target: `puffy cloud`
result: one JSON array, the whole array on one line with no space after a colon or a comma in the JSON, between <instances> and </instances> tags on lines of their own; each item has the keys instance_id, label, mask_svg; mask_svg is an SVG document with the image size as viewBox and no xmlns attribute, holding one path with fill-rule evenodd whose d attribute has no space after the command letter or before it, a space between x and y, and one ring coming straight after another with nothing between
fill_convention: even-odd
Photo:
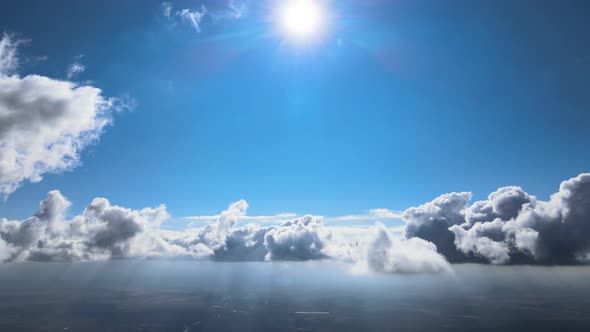
<instances>
[{"instance_id":1,"label":"puffy cloud","mask_svg":"<svg viewBox=\"0 0 590 332\"><path fill-rule=\"evenodd\" d=\"M331 240L331 234L328 230L324 229L322 220L316 217L310 216L305 217L284 223L279 227L271 228L265 235L264 240L264 244L268 251L265 260L302 260L328 258L323 250Z\"/></svg>"},{"instance_id":2,"label":"puffy cloud","mask_svg":"<svg viewBox=\"0 0 590 332\"><path fill-rule=\"evenodd\" d=\"M10 259L14 253L14 248L1 238L0 239L0 262L2 262L6 261Z\"/></svg>"},{"instance_id":3,"label":"puffy cloud","mask_svg":"<svg viewBox=\"0 0 590 332\"><path fill-rule=\"evenodd\" d=\"M84 210L82 214L66 220L66 212L71 204L59 191L51 191L32 217L22 221L11 221L0 218L0 261L42 260L46 261L57 260L61 261L96 260L115 258L186 257L208 257L215 260L242 261L283 260L304 260L330 258L324 251L331 247L331 233L323 227L321 218L310 216L294 219L279 225L265 227L254 224L236 227L238 220L245 215L248 205L246 201L242 200L230 204L227 210L222 212L216 222L197 229L189 229L183 232L168 232L160 230L160 224L170 217L165 206L135 210L112 205L106 198L95 198Z\"/></svg>"},{"instance_id":4,"label":"puffy cloud","mask_svg":"<svg viewBox=\"0 0 590 332\"><path fill-rule=\"evenodd\" d=\"M297 261L322 259L355 260L361 257L357 240L351 240L335 236L333 231L338 227L325 227L322 217L308 215L280 223L263 226L253 223L238 226L238 222L246 215L248 204L244 199L231 204L220 214L215 222L199 228L190 228L184 231L164 231L159 226L170 217L165 206L135 210L113 205L106 198L96 198L78 215L67 220L67 210L72 204L58 191L51 191L41 203L38 211L30 218L20 221L0 220L0 261L61 261L102 260L116 258L180 257L224 261L269 261L280 260ZM437 254L435 246L422 239L402 240L390 253L390 259L380 271L391 272L435 272L444 269L436 259L442 257ZM363 259L367 260L379 251L364 251ZM413 250L417 254L415 262L411 262ZM358 232L358 239L367 232Z\"/></svg>"},{"instance_id":5,"label":"puffy cloud","mask_svg":"<svg viewBox=\"0 0 590 332\"><path fill-rule=\"evenodd\" d=\"M13 192L25 181L37 182L42 180L44 174L62 172L80 165L80 153L90 144L96 141L111 120L111 112L115 109L126 106L120 100L105 98L100 89L90 86L80 86L75 83L57 80L42 76L32 75L21 77L16 75L6 76L7 69L13 69L17 62L15 46L19 43L12 40L10 36L5 35L1 41L0 54L1 71L0 76L0 196L5 197Z\"/></svg>"},{"instance_id":6,"label":"puffy cloud","mask_svg":"<svg viewBox=\"0 0 590 332\"><path fill-rule=\"evenodd\" d=\"M379 222L371 229L339 225L327 226L322 217L309 215L278 223L260 225L253 223L239 224L247 215L248 203L242 200L232 203L209 224L183 231L166 231L161 229L161 224L170 217L165 206L135 210L113 205L105 198L96 198L78 215L67 220L66 212L71 204L59 191L51 191L33 216L21 221L0 220L0 261L45 260L94 260L118 258L182 257L226 261L254 261L334 259L355 262L364 269L389 273L434 273L452 271L449 262L476 262L498 264L575 264L588 263L590 255L590 174L583 174L562 183L559 190L548 202L540 201L517 187L501 188L489 195L488 199L469 205L470 193L456 193L446 194L420 206L408 209L403 213L403 219L407 223L402 235L399 228L387 228Z\"/></svg>"},{"instance_id":7,"label":"puffy cloud","mask_svg":"<svg viewBox=\"0 0 590 332\"><path fill-rule=\"evenodd\" d=\"M450 231L455 235L455 243L460 251L464 253L469 253L482 256L494 264L502 264L509 261L509 245L503 241L505 237L502 231L503 223L499 218L493 221L485 223L477 222L468 230L466 230L457 225L451 226ZM500 238L495 241L494 238Z\"/></svg>"},{"instance_id":8,"label":"puffy cloud","mask_svg":"<svg viewBox=\"0 0 590 332\"><path fill-rule=\"evenodd\" d=\"M487 200L476 202L466 211L467 215L467 222L472 223L480 221L489 221L498 218L502 220L508 220L517 216L524 204L532 202L534 205L536 198L527 194L522 188L514 186L500 188L489 195Z\"/></svg>"},{"instance_id":9,"label":"puffy cloud","mask_svg":"<svg viewBox=\"0 0 590 332\"><path fill-rule=\"evenodd\" d=\"M468 202L471 195L467 193L454 193L444 195L419 207L406 210L403 216L407 224L405 235L408 238L419 237L433 242L441 253L454 262L471 261L498 264L578 264L587 262L590 250L590 174L581 174L576 177L563 182L558 192L552 195L548 202L540 201L525 192L519 187L507 187L501 188L489 195L487 200L475 202L469 207Z\"/></svg>"},{"instance_id":10,"label":"puffy cloud","mask_svg":"<svg viewBox=\"0 0 590 332\"><path fill-rule=\"evenodd\" d=\"M440 252L444 254L450 261L455 262L465 261L465 254L459 251L455 246L453 234L449 231L449 227L465 223L465 210L472 195L466 191L461 193L456 193L444 194L430 202L424 204L418 207L412 207L403 212L402 217L406 224L406 228L404 234L407 239L417 237L434 243Z\"/></svg>"},{"instance_id":11,"label":"puffy cloud","mask_svg":"<svg viewBox=\"0 0 590 332\"><path fill-rule=\"evenodd\" d=\"M242 200L230 205L227 211L223 212L217 222L192 231L188 230L187 235L176 239L176 243L188 248L199 243L204 244L213 251L213 259L218 260L232 261L293 260L305 260L329 258L327 251L333 248L332 233L325 228L323 222L320 217L306 216L287 221L279 225L263 226L251 223L241 227L233 227L236 221L244 216L247 203Z\"/></svg>"},{"instance_id":12,"label":"puffy cloud","mask_svg":"<svg viewBox=\"0 0 590 332\"><path fill-rule=\"evenodd\" d=\"M230 234L233 228L238 221L241 216L245 215L247 210L249 206L245 200L241 200L231 204L227 210L221 213L218 221L217 234L220 240Z\"/></svg>"},{"instance_id":13,"label":"puffy cloud","mask_svg":"<svg viewBox=\"0 0 590 332\"><path fill-rule=\"evenodd\" d=\"M553 195L548 202L538 202L534 204L526 204L518 216L506 223L505 229L507 234L513 235L518 246L527 250L539 261L553 264L558 263L574 263L584 261L590 251L590 191L590 173L585 173L561 183L559 191Z\"/></svg>"},{"instance_id":14,"label":"puffy cloud","mask_svg":"<svg viewBox=\"0 0 590 332\"><path fill-rule=\"evenodd\" d=\"M144 257L161 255L168 252L177 254L182 251L167 243L162 242L158 234L152 230L159 228L159 223L168 218L165 206L140 210L133 210L111 205L109 201L103 198L96 198L86 208L83 213L70 220L65 220L66 210L72 204L58 191L51 191L41 205L39 211L32 217L22 221L10 221L0 218L0 237L5 245L0 244L0 256L5 261L40 260L46 261L57 260L61 261L106 259L116 257L139 256Z\"/></svg>"},{"instance_id":15,"label":"puffy cloud","mask_svg":"<svg viewBox=\"0 0 590 332\"><path fill-rule=\"evenodd\" d=\"M379 272L392 273L432 273L451 272L452 268L445 258L437 252L436 246L432 243L418 238L402 239L392 238L382 223L376 223L367 237L362 240L359 246L359 251L358 264L363 268Z\"/></svg>"},{"instance_id":16,"label":"puffy cloud","mask_svg":"<svg viewBox=\"0 0 590 332\"><path fill-rule=\"evenodd\" d=\"M263 227L256 224L248 224L246 225L235 229L226 237L225 242L214 250L213 257L215 260L224 261L263 261L267 256L268 251L265 245L265 235L272 229L269 227Z\"/></svg>"},{"instance_id":17,"label":"puffy cloud","mask_svg":"<svg viewBox=\"0 0 590 332\"><path fill-rule=\"evenodd\" d=\"M201 252L206 251L212 255L216 252L224 251L227 243L227 239L233 237L233 233L236 231L235 226L239 219L245 215L248 207L246 200L240 200L229 205L228 209L224 211L218 216L217 221L199 228L187 230L184 234L181 234L172 239L172 242L185 248L191 252L194 250ZM204 250L205 246L208 250Z\"/></svg>"}]
</instances>

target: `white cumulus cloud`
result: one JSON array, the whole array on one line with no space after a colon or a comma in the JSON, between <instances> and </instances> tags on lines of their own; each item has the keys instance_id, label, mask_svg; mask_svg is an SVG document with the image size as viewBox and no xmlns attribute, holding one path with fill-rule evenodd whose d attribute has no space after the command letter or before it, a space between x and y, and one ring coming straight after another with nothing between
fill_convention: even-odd
<instances>
[{"instance_id":1,"label":"white cumulus cloud","mask_svg":"<svg viewBox=\"0 0 590 332\"><path fill-rule=\"evenodd\" d=\"M362 240L359 245L359 252L358 263L360 267L378 272L393 273L434 273L451 272L452 268L445 258L445 257L438 253L435 245L430 242L418 238L402 239L392 237L385 226L381 223L376 223L369 235Z\"/></svg>"},{"instance_id":2,"label":"white cumulus cloud","mask_svg":"<svg viewBox=\"0 0 590 332\"><path fill-rule=\"evenodd\" d=\"M590 174L584 173L561 183L559 191L551 196L549 202L541 201L525 192L522 188L513 186L500 188L489 195L487 200L479 201L469 205L471 193L454 193L442 195L434 200L419 207L407 209L402 216L406 224L405 238L422 238L435 244L440 252L453 262L472 262L502 264L576 264L587 263L590 252Z\"/></svg>"},{"instance_id":3,"label":"white cumulus cloud","mask_svg":"<svg viewBox=\"0 0 590 332\"><path fill-rule=\"evenodd\" d=\"M14 220L0 219L0 262L37 261L76 261L121 258L135 259L176 257L222 261L296 261L328 259L369 262L368 267L381 272L401 273L436 272L447 271L447 262L437 253L435 245L419 239L404 240L387 237L388 249L385 262L377 263L383 259L381 251L374 244L374 231L370 233L360 231L357 238L367 237L364 241L351 240L337 236L338 228L326 226L321 217L308 215L268 226L262 226L254 223L238 224L246 214L249 204L243 199L229 205L228 209L219 214L216 221L199 228L190 228L183 231L165 231L159 227L170 217L165 206L135 210L114 205L104 198L95 198L80 214L68 219L66 211L72 204L58 191L51 191L41 203L38 211L31 217L24 220ZM378 228L384 232L386 228Z\"/></svg>"},{"instance_id":4,"label":"white cumulus cloud","mask_svg":"<svg viewBox=\"0 0 590 332\"><path fill-rule=\"evenodd\" d=\"M11 35L5 35L0 42L0 133L0 196L5 197L15 191L24 181L39 182L46 173L57 173L72 169L80 164L80 153L90 144L97 141L103 130L111 121L111 114L114 109L125 106L118 99L104 97L101 90L92 86L81 86L73 82L63 81L37 75L30 75L23 77L11 73L18 62L16 55L16 46L20 42L12 40Z\"/></svg>"}]
</instances>

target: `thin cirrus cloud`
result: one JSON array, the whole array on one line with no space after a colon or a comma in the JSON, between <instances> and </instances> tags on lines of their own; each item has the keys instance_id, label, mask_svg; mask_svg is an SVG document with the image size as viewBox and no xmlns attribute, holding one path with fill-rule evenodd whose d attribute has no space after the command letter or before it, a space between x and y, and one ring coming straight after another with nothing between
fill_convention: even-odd
<instances>
[{"instance_id":1,"label":"thin cirrus cloud","mask_svg":"<svg viewBox=\"0 0 590 332\"><path fill-rule=\"evenodd\" d=\"M40 182L45 174L65 172L74 168L80 164L80 154L86 147L98 140L104 129L112 120L112 112L131 106L120 99L105 97L100 89L89 85L80 85L73 82L60 80L38 75L29 75L22 77L16 74L19 62L18 47L24 42L5 33L0 41L0 197L5 198L16 190L24 181ZM81 68L77 67L72 70L69 76L82 72Z\"/></svg>"},{"instance_id":2,"label":"thin cirrus cloud","mask_svg":"<svg viewBox=\"0 0 590 332\"><path fill-rule=\"evenodd\" d=\"M245 215L237 217L239 221L243 221L263 223L280 223L298 216L294 213L278 213L280 214L269 215L249 216ZM201 216L191 216L185 217L182 219L193 221L188 225L191 226L201 223L214 222L220 218L220 215L205 215Z\"/></svg>"},{"instance_id":3,"label":"thin cirrus cloud","mask_svg":"<svg viewBox=\"0 0 590 332\"><path fill-rule=\"evenodd\" d=\"M72 79L76 77L80 74L84 72L86 70L86 66L80 62L83 57L83 55L79 55L75 57L75 61L68 67L67 74L67 79L71 80Z\"/></svg>"},{"instance_id":4,"label":"thin cirrus cloud","mask_svg":"<svg viewBox=\"0 0 590 332\"><path fill-rule=\"evenodd\" d=\"M207 14L207 10L205 6L201 6L200 12L199 10L182 9L176 12L176 16L180 17L182 19L190 24L197 32L201 32L201 22L206 14Z\"/></svg>"},{"instance_id":5,"label":"thin cirrus cloud","mask_svg":"<svg viewBox=\"0 0 590 332\"><path fill-rule=\"evenodd\" d=\"M162 2L161 5L162 15L167 18L170 18L172 13L172 4L168 2Z\"/></svg>"},{"instance_id":6,"label":"thin cirrus cloud","mask_svg":"<svg viewBox=\"0 0 590 332\"><path fill-rule=\"evenodd\" d=\"M246 6L245 2L241 1L231 1L212 2L207 4L203 3L198 9L194 9L181 7L176 10L174 4L170 2L162 2L160 7L162 15L171 26L175 26L178 21L186 24L193 28L196 32L201 32L203 23L207 18L212 22L216 22L224 20L236 20L241 18L245 12Z\"/></svg>"},{"instance_id":7,"label":"thin cirrus cloud","mask_svg":"<svg viewBox=\"0 0 590 332\"><path fill-rule=\"evenodd\" d=\"M17 69L19 65L18 50L19 46L26 41L18 39L15 39L10 35L5 32L0 40L0 75L9 75L14 73Z\"/></svg>"},{"instance_id":8,"label":"thin cirrus cloud","mask_svg":"<svg viewBox=\"0 0 590 332\"><path fill-rule=\"evenodd\" d=\"M327 221L336 222L366 221L379 221L395 219L401 219L402 215L400 212L394 211L387 209L381 208L369 210L367 214L358 214L328 217L323 218Z\"/></svg>"},{"instance_id":9,"label":"thin cirrus cloud","mask_svg":"<svg viewBox=\"0 0 590 332\"><path fill-rule=\"evenodd\" d=\"M387 209L380 208L378 209L371 209L365 214L356 214L337 216L321 216L325 222L342 223L368 221L366 222L375 221L379 221L399 219L400 221L402 216L400 212L394 211ZM279 213L272 215L248 216L243 216L239 217L239 220L266 223L280 223L298 216L296 213ZM220 215L205 215L201 216L187 216L182 219L190 220L194 222L203 222L214 221L218 219Z\"/></svg>"}]
</instances>

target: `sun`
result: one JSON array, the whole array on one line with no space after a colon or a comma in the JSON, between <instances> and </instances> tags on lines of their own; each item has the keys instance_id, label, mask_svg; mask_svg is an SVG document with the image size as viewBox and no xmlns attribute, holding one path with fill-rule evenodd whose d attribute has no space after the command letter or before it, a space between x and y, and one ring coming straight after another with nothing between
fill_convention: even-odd
<instances>
[{"instance_id":1,"label":"sun","mask_svg":"<svg viewBox=\"0 0 590 332\"><path fill-rule=\"evenodd\" d=\"M289 37L299 40L309 40L318 36L321 31L325 18L324 10L317 0L286 0L279 9L279 22L284 33Z\"/></svg>"}]
</instances>

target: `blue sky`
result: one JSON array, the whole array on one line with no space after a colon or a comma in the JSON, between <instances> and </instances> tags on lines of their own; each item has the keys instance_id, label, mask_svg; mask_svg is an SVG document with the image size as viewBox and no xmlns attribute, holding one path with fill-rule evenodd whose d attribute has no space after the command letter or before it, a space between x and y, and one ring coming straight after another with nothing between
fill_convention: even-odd
<instances>
[{"instance_id":1,"label":"blue sky","mask_svg":"<svg viewBox=\"0 0 590 332\"><path fill-rule=\"evenodd\" d=\"M26 183L0 204L2 216L16 219L30 215L49 190L58 189L75 203L72 209L76 213L95 197L104 195L114 204L135 208L165 204L174 217L217 214L233 201L247 198L252 216L289 212L333 216L361 213L377 207L398 210L421 204L444 192L473 191L475 199L481 199L500 186L517 185L545 200L561 181L588 170L590 155L587 151L590 120L587 79L590 69L589 24L581 1L453 1L453 6L431 1L330 1L325 6L331 14L330 27L310 46L285 42L270 18L277 1L239 2L242 16L213 19L211 14L201 21L198 29L175 15L169 19L163 15L161 1L16 1L3 2L0 14L0 31L10 32L30 41L21 48L20 76L33 73L66 80L68 67L77 60L87 68L75 78L101 88L106 96L128 96L137 102L133 110L117 114L98 142L82 153L82 166L60 174L46 175L40 183ZM170 1L174 12L186 8L197 12L205 5L209 13L222 13L228 3L217 1Z\"/></svg>"}]
</instances>

